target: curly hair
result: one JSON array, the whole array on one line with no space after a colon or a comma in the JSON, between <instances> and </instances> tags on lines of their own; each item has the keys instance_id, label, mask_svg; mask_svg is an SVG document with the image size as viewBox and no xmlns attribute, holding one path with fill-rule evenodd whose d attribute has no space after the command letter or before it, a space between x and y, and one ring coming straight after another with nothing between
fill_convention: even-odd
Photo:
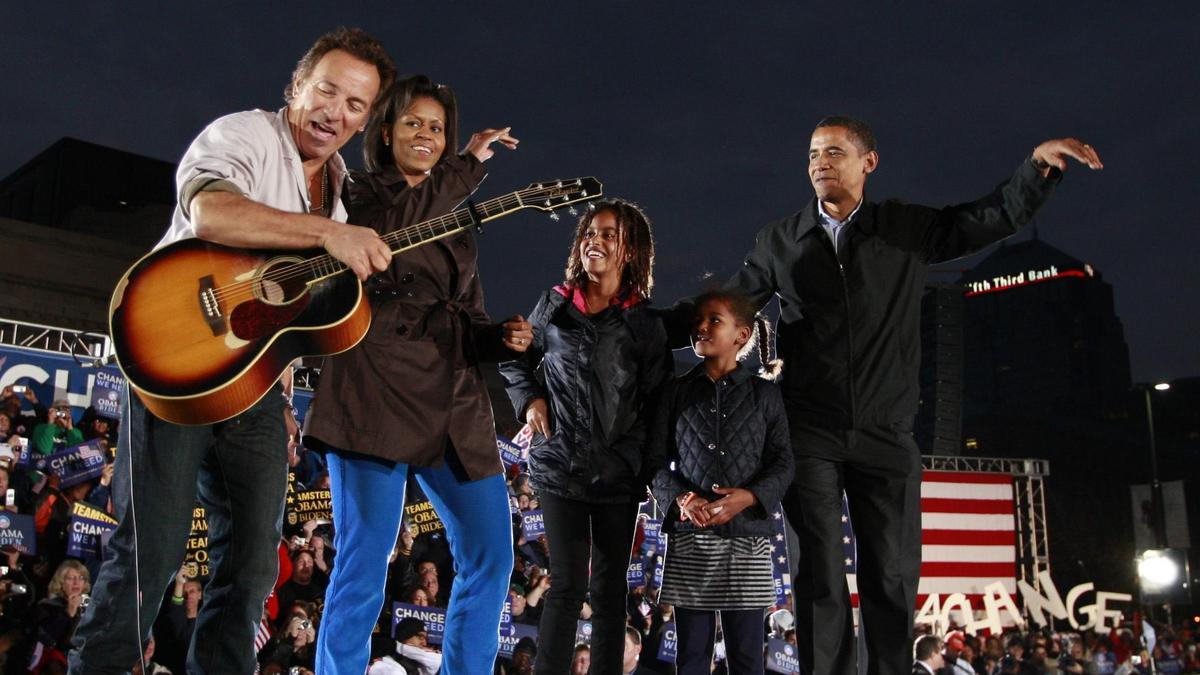
<instances>
[{"instance_id":1,"label":"curly hair","mask_svg":"<svg viewBox=\"0 0 1200 675\"><path fill-rule=\"evenodd\" d=\"M83 578L85 587L83 592L87 593L90 589L90 575L87 569L81 562L72 559L68 559L63 561L55 571L48 585L48 596L66 597L64 591L64 578L69 571L77 571Z\"/></svg>"},{"instance_id":2,"label":"curly hair","mask_svg":"<svg viewBox=\"0 0 1200 675\"><path fill-rule=\"evenodd\" d=\"M317 63L328 53L334 50L341 50L360 60L375 66L379 76L379 95L373 105L379 101L381 96L391 85L396 75L396 68L391 58L378 40L359 28L341 27L321 35L297 63L291 79L284 88L284 101L290 103L296 94L296 85L308 78Z\"/></svg>"},{"instance_id":3,"label":"curly hair","mask_svg":"<svg viewBox=\"0 0 1200 675\"><path fill-rule=\"evenodd\" d=\"M756 351L761 365L760 376L771 381L777 380L782 372L783 361L775 356L773 335L768 318L760 312L751 298L740 291L725 289L712 289L698 296L694 301L695 312L698 314L703 306L710 302L721 302L725 303L739 327L747 327L751 329L750 339L738 352L737 357L739 361L744 360L752 351Z\"/></svg>"},{"instance_id":4,"label":"curly hair","mask_svg":"<svg viewBox=\"0 0 1200 675\"><path fill-rule=\"evenodd\" d=\"M435 83L426 75L412 75L400 79L383 94L374 108L366 127L362 147L364 163L368 172L377 173L394 164L392 148L383 141L383 129L390 130L397 117L404 114L416 98L426 97L438 102L445 110L444 129L444 148L439 162L456 152L458 140L458 116L456 96L449 86Z\"/></svg>"},{"instance_id":5,"label":"curly hair","mask_svg":"<svg viewBox=\"0 0 1200 675\"><path fill-rule=\"evenodd\" d=\"M646 299L650 298L653 286L654 243L649 219L637 204L617 198L598 201L580 219L571 246L564 274L564 285L571 287L585 287L588 279L580 253L580 244L597 214L607 211L617 220L621 249L631 257L623 270L622 284Z\"/></svg>"}]
</instances>

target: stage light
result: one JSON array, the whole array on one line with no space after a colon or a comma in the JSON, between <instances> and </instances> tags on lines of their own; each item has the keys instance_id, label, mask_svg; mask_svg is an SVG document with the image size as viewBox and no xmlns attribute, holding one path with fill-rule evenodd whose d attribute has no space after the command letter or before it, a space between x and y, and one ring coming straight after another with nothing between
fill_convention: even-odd
<instances>
[{"instance_id":1,"label":"stage light","mask_svg":"<svg viewBox=\"0 0 1200 675\"><path fill-rule=\"evenodd\" d=\"M1171 389L1171 384L1164 382L1160 383L1153 384L1155 390L1160 391L1165 391Z\"/></svg>"},{"instance_id":2,"label":"stage light","mask_svg":"<svg viewBox=\"0 0 1200 675\"><path fill-rule=\"evenodd\" d=\"M1186 603L1189 599L1189 590L1187 580L1186 558L1180 549L1148 549L1138 555L1136 563L1138 579L1143 601L1150 603Z\"/></svg>"}]
</instances>

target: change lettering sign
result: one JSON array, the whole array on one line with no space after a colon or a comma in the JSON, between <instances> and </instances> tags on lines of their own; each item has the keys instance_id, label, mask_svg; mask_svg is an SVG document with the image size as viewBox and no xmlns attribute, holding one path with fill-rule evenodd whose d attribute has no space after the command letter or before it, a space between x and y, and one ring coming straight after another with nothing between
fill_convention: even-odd
<instances>
[{"instance_id":1,"label":"change lettering sign","mask_svg":"<svg viewBox=\"0 0 1200 675\"><path fill-rule=\"evenodd\" d=\"M512 441L501 436L497 436L497 445L501 459L506 469L516 465L522 465L524 461L524 453L522 448Z\"/></svg>"},{"instance_id":2,"label":"change lettering sign","mask_svg":"<svg viewBox=\"0 0 1200 675\"><path fill-rule=\"evenodd\" d=\"M421 620L425 626L428 644L434 645L442 643L445 629L446 610L434 607L426 607L397 602L393 602L391 636L395 637L397 626L401 620L411 617Z\"/></svg>"},{"instance_id":3,"label":"change lettering sign","mask_svg":"<svg viewBox=\"0 0 1200 675\"><path fill-rule=\"evenodd\" d=\"M662 528L662 520L652 518L643 521L643 531L644 535L643 548L647 553L652 552L662 552L662 540L661 536Z\"/></svg>"},{"instance_id":4,"label":"change lettering sign","mask_svg":"<svg viewBox=\"0 0 1200 675\"><path fill-rule=\"evenodd\" d=\"M116 369L102 369L96 372L91 392L91 405L99 416L115 419L120 419L122 408L122 393L125 383L125 378Z\"/></svg>"},{"instance_id":5,"label":"change lettering sign","mask_svg":"<svg viewBox=\"0 0 1200 675\"><path fill-rule=\"evenodd\" d=\"M185 562L188 566L188 577L207 579L210 573L208 549L208 524L204 507L196 505L193 510L191 531L185 549Z\"/></svg>"},{"instance_id":6,"label":"change lettering sign","mask_svg":"<svg viewBox=\"0 0 1200 675\"><path fill-rule=\"evenodd\" d=\"M332 521L331 492L328 490L309 490L307 491L297 491L287 496L287 522L291 525L302 524L314 520ZM294 483L289 483L290 488Z\"/></svg>"},{"instance_id":7,"label":"change lettering sign","mask_svg":"<svg viewBox=\"0 0 1200 675\"><path fill-rule=\"evenodd\" d=\"M664 624L662 631L662 637L657 656L658 660L669 663L675 663L677 651L677 637L676 626L674 622Z\"/></svg>"},{"instance_id":8,"label":"change lettering sign","mask_svg":"<svg viewBox=\"0 0 1200 675\"><path fill-rule=\"evenodd\" d=\"M100 477L105 465L105 451L98 438L79 445L73 446L37 460L35 466L39 470L57 475L60 480L60 488L66 488Z\"/></svg>"},{"instance_id":9,"label":"change lettering sign","mask_svg":"<svg viewBox=\"0 0 1200 675\"><path fill-rule=\"evenodd\" d=\"M521 514L523 535L527 541L535 540L545 533L543 513L541 509L526 511Z\"/></svg>"},{"instance_id":10,"label":"change lettering sign","mask_svg":"<svg viewBox=\"0 0 1200 675\"><path fill-rule=\"evenodd\" d=\"M113 531L118 522L104 511L83 502L77 502L73 505L72 516L70 520L66 556L84 559L100 558L104 534Z\"/></svg>"},{"instance_id":11,"label":"change lettering sign","mask_svg":"<svg viewBox=\"0 0 1200 675\"><path fill-rule=\"evenodd\" d=\"M796 674L800 673L798 654L796 647L778 638L770 638L767 643L767 653L766 670L777 673Z\"/></svg>"},{"instance_id":12,"label":"change lettering sign","mask_svg":"<svg viewBox=\"0 0 1200 675\"><path fill-rule=\"evenodd\" d=\"M530 637L536 640L538 633L537 627L529 625L517 624L500 625L499 636L499 654L504 658L511 659L516 644L524 637Z\"/></svg>"},{"instance_id":13,"label":"change lettering sign","mask_svg":"<svg viewBox=\"0 0 1200 675\"><path fill-rule=\"evenodd\" d=\"M0 547L11 546L23 554L32 555L36 553L36 531L33 516L13 513L5 511L0 511Z\"/></svg>"},{"instance_id":14,"label":"change lettering sign","mask_svg":"<svg viewBox=\"0 0 1200 675\"><path fill-rule=\"evenodd\" d=\"M635 558L630 561L627 572L627 583L630 590L641 586L645 584L645 563L643 559Z\"/></svg>"}]
</instances>

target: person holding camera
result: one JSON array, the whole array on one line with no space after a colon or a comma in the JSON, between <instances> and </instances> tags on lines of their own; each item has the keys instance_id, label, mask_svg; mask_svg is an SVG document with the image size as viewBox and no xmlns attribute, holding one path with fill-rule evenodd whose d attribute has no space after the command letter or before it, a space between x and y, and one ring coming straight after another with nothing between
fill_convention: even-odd
<instances>
[{"instance_id":1,"label":"person holding camera","mask_svg":"<svg viewBox=\"0 0 1200 675\"><path fill-rule=\"evenodd\" d=\"M310 671L314 669L315 657L316 631L311 621L302 610L291 614L284 630L265 645L260 655L261 671L266 672L270 663L277 664L291 672L299 672L303 669Z\"/></svg>"},{"instance_id":2,"label":"person holding camera","mask_svg":"<svg viewBox=\"0 0 1200 675\"><path fill-rule=\"evenodd\" d=\"M0 392L0 415L9 418L12 433L28 436L32 429L42 420L46 419L48 411L38 398L34 390L26 385L15 384L4 387ZM23 410L22 399L30 404L32 409L28 411Z\"/></svg>"},{"instance_id":3,"label":"person holding camera","mask_svg":"<svg viewBox=\"0 0 1200 675\"><path fill-rule=\"evenodd\" d=\"M71 407L67 399L59 399L54 401L53 405L48 412L47 421L36 426L31 436L32 447L41 455L48 455L62 449L83 443L85 439L81 430L75 427L71 413Z\"/></svg>"}]
</instances>

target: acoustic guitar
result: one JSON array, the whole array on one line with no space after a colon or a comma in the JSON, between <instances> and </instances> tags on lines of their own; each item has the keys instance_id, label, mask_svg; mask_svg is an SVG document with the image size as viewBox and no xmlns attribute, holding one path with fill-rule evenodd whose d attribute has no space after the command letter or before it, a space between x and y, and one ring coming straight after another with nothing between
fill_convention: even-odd
<instances>
[{"instance_id":1,"label":"acoustic guitar","mask_svg":"<svg viewBox=\"0 0 1200 675\"><path fill-rule=\"evenodd\" d=\"M334 354L353 348L366 334L372 317L360 282L347 266L328 254L300 251L243 250L193 238L172 243L138 260L118 283L110 304L110 331L118 363L133 390L155 416L180 425L209 424L228 419L248 409L269 391L288 364L301 357ZM381 236L395 254L459 232L526 208L550 211L602 196L602 185L593 177L539 183L482 203L467 202L467 207Z\"/></svg>"}]
</instances>

